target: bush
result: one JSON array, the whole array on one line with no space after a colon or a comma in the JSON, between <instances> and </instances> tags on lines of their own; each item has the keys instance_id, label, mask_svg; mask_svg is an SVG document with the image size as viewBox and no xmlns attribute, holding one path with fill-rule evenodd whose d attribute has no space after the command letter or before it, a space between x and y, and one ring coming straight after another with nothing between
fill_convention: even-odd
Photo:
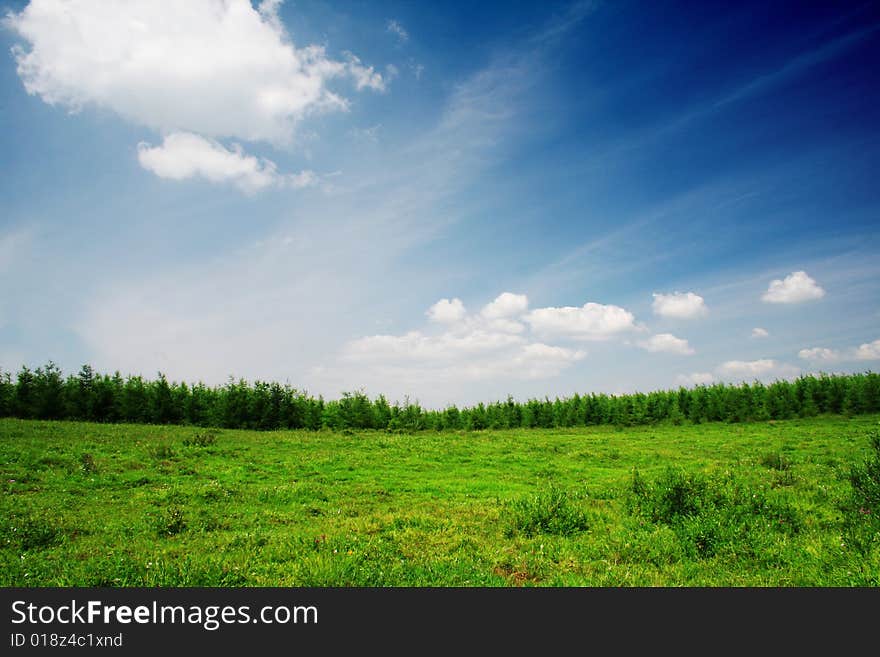
<instances>
[{"instance_id":1,"label":"bush","mask_svg":"<svg viewBox=\"0 0 880 657\"><path fill-rule=\"evenodd\" d=\"M844 534L848 543L860 552L867 553L875 546L880 545L880 430L873 430L869 435L871 453L863 462L852 466L848 477L851 485L850 496L841 507L844 517Z\"/></svg>"},{"instance_id":2,"label":"bush","mask_svg":"<svg viewBox=\"0 0 880 657\"><path fill-rule=\"evenodd\" d=\"M671 524L680 518L696 515L706 506L709 488L706 479L697 474L688 475L682 471L669 468L655 483L650 484L642 478L637 470L634 471L630 492L629 506L631 510L645 516L655 523Z\"/></svg>"},{"instance_id":3,"label":"bush","mask_svg":"<svg viewBox=\"0 0 880 657\"><path fill-rule=\"evenodd\" d=\"M515 501L508 506L509 524L506 534L510 536L517 532L530 536L545 534L569 536L583 531L588 528L587 516L575 506L569 493L552 485L547 491Z\"/></svg>"},{"instance_id":4,"label":"bush","mask_svg":"<svg viewBox=\"0 0 880 657\"><path fill-rule=\"evenodd\" d=\"M681 471L669 469L654 482L648 482L635 470L627 501L630 512L655 524L667 526L675 532L685 553L701 558L711 557L728 546L738 549L758 543L765 543L778 533L788 534L797 533L802 528L802 520L796 509L782 499L767 496L763 489L751 489L731 479L710 479L698 474L689 475Z\"/></svg>"}]
</instances>

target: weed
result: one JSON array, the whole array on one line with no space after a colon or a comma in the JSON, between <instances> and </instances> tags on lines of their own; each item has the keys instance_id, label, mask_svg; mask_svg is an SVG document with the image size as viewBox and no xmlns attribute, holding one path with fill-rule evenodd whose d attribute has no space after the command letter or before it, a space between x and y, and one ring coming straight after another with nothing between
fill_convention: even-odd
<instances>
[{"instance_id":1,"label":"weed","mask_svg":"<svg viewBox=\"0 0 880 657\"><path fill-rule=\"evenodd\" d=\"M153 517L153 526L157 534L161 536L170 537L178 534L185 530L187 525L183 511L179 506L171 506L161 511Z\"/></svg>"},{"instance_id":2,"label":"weed","mask_svg":"<svg viewBox=\"0 0 880 657\"><path fill-rule=\"evenodd\" d=\"M49 517L48 514L16 513L4 519L0 525L0 541L5 546L12 546L21 551L44 549L58 544L63 540L64 536L56 518Z\"/></svg>"},{"instance_id":3,"label":"weed","mask_svg":"<svg viewBox=\"0 0 880 657\"><path fill-rule=\"evenodd\" d=\"M791 469L793 465L792 461L782 453L775 452L763 455L760 460L761 465L770 469L781 471L787 471Z\"/></svg>"},{"instance_id":4,"label":"weed","mask_svg":"<svg viewBox=\"0 0 880 657\"><path fill-rule=\"evenodd\" d=\"M183 440L183 445L189 447L207 447L215 445L217 441L217 437L215 433L209 431L205 432L197 433L190 437Z\"/></svg>"},{"instance_id":5,"label":"weed","mask_svg":"<svg viewBox=\"0 0 880 657\"><path fill-rule=\"evenodd\" d=\"M97 465L91 453L83 453L80 458L80 469L82 473L86 475L97 474L98 470Z\"/></svg>"},{"instance_id":6,"label":"weed","mask_svg":"<svg viewBox=\"0 0 880 657\"><path fill-rule=\"evenodd\" d=\"M152 458L159 461L174 458L175 453L171 445L164 443L159 443L148 446L147 451Z\"/></svg>"}]
</instances>

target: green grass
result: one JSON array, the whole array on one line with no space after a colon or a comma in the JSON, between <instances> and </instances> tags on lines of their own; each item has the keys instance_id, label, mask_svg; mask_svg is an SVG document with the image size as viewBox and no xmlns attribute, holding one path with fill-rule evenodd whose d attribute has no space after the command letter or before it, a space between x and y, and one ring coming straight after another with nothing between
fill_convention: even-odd
<instances>
[{"instance_id":1,"label":"green grass","mask_svg":"<svg viewBox=\"0 0 880 657\"><path fill-rule=\"evenodd\" d=\"M880 582L880 552L875 545L859 550L846 543L842 508L850 494L849 469L866 458L878 415L744 424L501 431L409 435L374 432L255 432L181 427L0 420L0 586L498 586L519 585L626 586L877 586Z\"/></svg>"}]
</instances>

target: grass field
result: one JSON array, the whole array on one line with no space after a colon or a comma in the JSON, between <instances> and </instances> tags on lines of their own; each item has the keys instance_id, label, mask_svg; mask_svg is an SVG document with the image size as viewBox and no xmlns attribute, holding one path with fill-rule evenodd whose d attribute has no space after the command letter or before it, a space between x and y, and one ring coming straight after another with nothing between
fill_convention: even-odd
<instances>
[{"instance_id":1,"label":"grass field","mask_svg":"<svg viewBox=\"0 0 880 657\"><path fill-rule=\"evenodd\" d=\"M847 586L880 584L880 556L876 547L858 551L846 540L840 507L850 493L849 468L870 454L869 432L878 428L877 415L741 424L403 434L375 432L255 432L184 427L0 420L0 464L3 492L0 513L0 583L4 586L504 586L508 585L659 586Z\"/></svg>"}]
</instances>

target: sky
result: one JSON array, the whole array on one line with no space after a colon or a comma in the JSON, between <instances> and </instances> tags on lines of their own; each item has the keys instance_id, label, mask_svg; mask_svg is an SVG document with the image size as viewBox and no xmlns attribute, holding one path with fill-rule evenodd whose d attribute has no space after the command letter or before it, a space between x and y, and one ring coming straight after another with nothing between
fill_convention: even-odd
<instances>
[{"instance_id":1,"label":"sky","mask_svg":"<svg viewBox=\"0 0 880 657\"><path fill-rule=\"evenodd\" d=\"M329 399L354 390L435 407L501 399L642 391L712 383L792 378L806 373L877 371L880 355L880 10L874 3L770 3L516 2L187 1L7 0L0 7L0 368L8 372L53 361L71 373L87 362L102 371L222 385L229 377L278 381Z\"/></svg>"}]
</instances>

